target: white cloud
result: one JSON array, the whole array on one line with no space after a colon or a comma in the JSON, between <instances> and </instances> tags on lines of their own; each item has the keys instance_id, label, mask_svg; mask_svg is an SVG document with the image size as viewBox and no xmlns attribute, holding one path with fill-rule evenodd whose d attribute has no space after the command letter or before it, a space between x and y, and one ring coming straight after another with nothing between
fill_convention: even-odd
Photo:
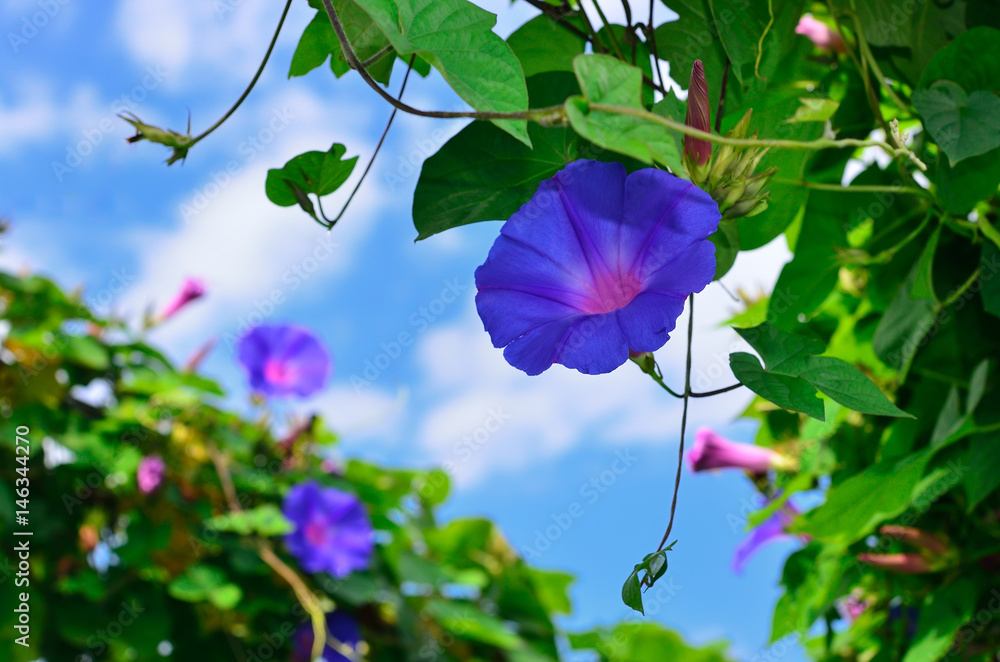
<instances>
[{"instance_id":1,"label":"white cloud","mask_svg":"<svg viewBox=\"0 0 1000 662\"><path fill-rule=\"evenodd\" d=\"M331 288L332 277L346 273L376 221L398 201L380 191L380 183L373 178L367 181L352 203L350 214L366 221L340 223L332 234L325 231L297 207L281 208L268 201L264 187L267 169L282 164L297 153L329 146L316 136L332 135L331 124L337 121L337 135L351 136L351 153L369 154L371 147L363 142L369 120L344 113L295 86L281 96L247 110L240 125L247 128L248 139L236 145L228 143L218 169L208 173L198 187L178 201L176 224L165 230L141 231L133 237L140 256L141 274L123 302L133 315L152 301L161 306L188 275L205 280L209 292L204 302L190 308L156 332L160 343L194 348L207 333L235 334L245 325L282 317L281 308L288 299L316 288ZM363 167L357 167L351 179L328 202L327 214L334 213L359 176Z\"/></svg>"},{"instance_id":2,"label":"white cloud","mask_svg":"<svg viewBox=\"0 0 1000 662\"><path fill-rule=\"evenodd\" d=\"M224 69L230 80L250 75L258 66L278 20L282 6L275 3L253 3L240 0L122 0L118 6L115 22L119 35L130 55L142 64L158 64L177 74L170 84L175 84L194 68L215 70ZM295 25L288 25L289 33L297 29ZM297 27L300 33L303 25ZM294 24L302 21L289 21Z\"/></svg>"},{"instance_id":3,"label":"white cloud","mask_svg":"<svg viewBox=\"0 0 1000 662\"><path fill-rule=\"evenodd\" d=\"M621 445L633 443L677 444L681 411L681 402L667 395L629 363L608 375L591 377L557 366L539 376L529 377L505 363L501 350L493 349L472 306L458 324L428 332L418 347L426 382L419 387L421 394L437 404L425 412L416 412L417 440L433 461L448 467L458 487L470 486L493 472L515 472L526 465L557 457L585 440ZM717 283L696 298L693 387L697 391L711 390L734 383L728 364L729 352L748 347L731 331L718 325L740 309ZM771 285L789 255L782 238L762 249L742 254L732 272L724 279L728 287L755 290ZM701 425L722 426L741 412L751 396L742 389L709 399L692 400L689 412L689 436ZM656 355L667 380L677 391L683 388L686 312L667 346Z\"/></svg>"}]
</instances>

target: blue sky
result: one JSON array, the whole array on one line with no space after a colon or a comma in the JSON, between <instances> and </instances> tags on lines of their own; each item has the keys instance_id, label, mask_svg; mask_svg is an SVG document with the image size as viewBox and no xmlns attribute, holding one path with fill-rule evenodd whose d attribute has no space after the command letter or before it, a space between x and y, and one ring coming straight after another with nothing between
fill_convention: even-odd
<instances>
[{"instance_id":1,"label":"blue sky","mask_svg":"<svg viewBox=\"0 0 1000 662\"><path fill-rule=\"evenodd\" d=\"M629 615L619 598L621 585L632 565L657 544L665 524L678 444L679 406L630 364L607 376L589 377L558 367L531 379L507 365L482 329L473 305L473 270L483 261L500 225L496 222L461 228L416 244L409 209L421 162L463 125L399 115L380 157L347 216L330 236L297 210L274 207L263 194L266 170L301 152L340 142L366 162L390 110L355 74L336 80L325 67L301 79L286 80L291 53L313 10L297 1L259 86L235 116L180 163L166 167L167 151L147 143L128 145L129 128L114 116L129 109L150 123L182 130L190 110L195 133L214 122L237 97L255 70L280 11L279 3L239 0L119 0L91 5L71 0L0 0L0 163L4 176L0 215L14 223L0 256L3 267L43 270L67 286L84 285L85 298L98 309L138 318L146 308L163 305L187 275L204 278L210 294L151 335L180 361L212 335L222 340L204 366L242 401L247 395L228 342L247 324L291 320L315 328L337 357L331 388L301 409L320 411L343 435L343 453L393 464L449 467L455 489L446 516L483 515L496 519L512 542L540 565L576 572L574 628L609 622ZM796 543L778 543L762 551L739 578L728 567L741 535L740 518L756 505L748 480L734 473L692 476L685 469L675 531L678 542L652 616L697 642L729 638L739 659L750 660L764 652L782 559ZM719 323L738 309L721 287L712 284L697 302L694 386L700 391L729 385L728 353L746 346ZM780 242L742 256L725 285L751 292L769 289L788 254ZM753 426L732 421L750 400L744 391L693 403L691 431L708 424L738 439L751 439ZM437 75L411 81L406 101L423 109L462 107ZM499 0L480 3L500 15L497 31L505 36L535 12L528 5ZM669 382L682 383L683 339L678 337L657 354ZM325 206L335 210L354 179Z\"/></svg>"}]
</instances>

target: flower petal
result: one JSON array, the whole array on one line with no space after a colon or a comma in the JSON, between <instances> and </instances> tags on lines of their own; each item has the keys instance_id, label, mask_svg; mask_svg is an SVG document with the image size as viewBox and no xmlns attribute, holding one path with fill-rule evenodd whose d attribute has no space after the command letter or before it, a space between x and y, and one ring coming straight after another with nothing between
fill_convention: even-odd
<instances>
[{"instance_id":1,"label":"flower petal","mask_svg":"<svg viewBox=\"0 0 1000 662\"><path fill-rule=\"evenodd\" d=\"M717 203L705 192L687 181L656 169L645 169L630 174L626 183L625 206L622 240L622 254L631 257L632 271L641 278L659 269L684 252L697 240L705 239L716 231L721 217Z\"/></svg>"},{"instance_id":2,"label":"flower petal","mask_svg":"<svg viewBox=\"0 0 1000 662\"><path fill-rule=\"evenodd\" d=\"M555 361L567 367L575 369L585 374L602 374L610 372L628 361L628 343L622 330L615 312L580 317L569 328L557 347Z\"/></svg>"},{"instance_id":3,"label":"flower petal","mask_svg":"<svg viewBox=\"0 0 1000 662\"><path fill-rule=\"evenodd\" d=\"M711 241L699 240L688 247L686 251L676 256L669 262L657 270L648 274L643 284L643 291L660 293L683 298L692 293L700 292L713 280L716 269L715 246Z\"/></svg>"},{"instance_id":4,"label":"flower petal","mask_svg":"<svg viewBox=\"0 0 1000 662\"><path fill-rule=\"evenodd\" d=\"M573 319L581 315L579 311L550 298L540 295L506 289L484 289L477 293L475 300L478 312L495 348L503 347L538 328L546 324L566 319ZM554 355L554 343L552 352L549 359Z\"/></svg>"},{"instance_id":5,"label":"flower petal","mask_svg":"<svg viewBox=\"0 0 1000 662\"><path fill-rule=\"evenodd\" d=\"M675 328L677 319L685 307L685 297L657 292L643 292L624 308L617 311L618 320L630 350L637 352L652 352L663 346L669 338L669 333Z\"/></svg>"},{"instance_id":6,"label":"flower petal","mask_svg":"<svg viewBox=\"0 0 1000 662\"><path fill-rule=\"evenodd\" d=\"M569 329L579 317L568 317L545 323L531 330L509 343L504 350L504 357L512 366L525 372L529 375L538 375L550 367L555 361L559 345Z\"/></svg>"}]
</instances>

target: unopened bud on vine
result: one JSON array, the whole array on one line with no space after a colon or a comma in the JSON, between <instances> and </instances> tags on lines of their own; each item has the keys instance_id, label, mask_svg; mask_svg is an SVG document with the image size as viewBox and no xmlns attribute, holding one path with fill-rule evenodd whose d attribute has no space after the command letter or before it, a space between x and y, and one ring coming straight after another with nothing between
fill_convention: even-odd
<instances>
[{"instance_id":1,"label":"unopened bud on vine","mask_svg":"<svg viewBox=\"0 0 1000 662\"><path fill-rule=\"evenodd\" d=\"M703 65L700 60L695 60L692 67L688 93L687 104L686 125L707 133L711 132L711 126L710 107L706 80ZM704 182L708 170L707 166L712 154L712 146L709 141L691 136L684 136L684 157L685 167L690 178L696 183Z\"/></svg>"},{"instance_id":2,"label":"unopened bud on vine","mask_svg":"<svg viewBox=\"0 0 1000 662\"><path fill-rule=\"evenodd\" d=\"M724 145L716 151L703 186L717 203L724 216L728 218L736 218L752 216L760 213L767 208L767 185L777 169L771 168L759 173L755 172L767 150L754 147L737 147L730 145ZM749 109L736 125L725 135L730 138L746 139L753 111ZM756 138L756 133L749 137Z\"/></svg>"},{"instance_id":3,"label":"unopened bud on vine","mask_svg":"<svg viewBox=\"0 0 1000 662\"><path fill-rule=\"evenodd\" d=\"M133 143L145 140L172 148L173 152L167 160L168 165L185 158L189 149L193 144L192 137L169 130L146 124L139 119L136 115L129 113L118 115L125 121L134 127L136 131L135 135L128 137L127 142Z\"/></svg>"}]
</instances>

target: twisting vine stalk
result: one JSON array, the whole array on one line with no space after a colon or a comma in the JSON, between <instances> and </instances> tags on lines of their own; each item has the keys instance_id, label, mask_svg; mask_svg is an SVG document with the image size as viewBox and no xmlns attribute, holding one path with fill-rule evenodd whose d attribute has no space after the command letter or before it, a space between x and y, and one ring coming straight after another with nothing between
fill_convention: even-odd
<instances>
[{"instance_id":1,"label":"twisting vine stalk","mask_svg":"<svg viewBox=\"0 0 1000 662\"><path fill-rule=\"evenodd\" d=\"M343 217L355 196L359 190L371 169L392 125L398 111L397 107L393 109L371 157L361 176L336 217L331 220L326 217L322 209L321 196L317 196L320 214L328 230L333 228L336 223ZM396 100L401 99L405 91L408 80L413 68L416 55L412 55Z\"/></svg>"},{"instance_id":2,"label":"twisting vine stalk","mask_svg":"<svg viewBox=\"0 0 1000 662\"><path fill-rule=\"evenodd\" d=\"M293 0L287 0L277 26L264 56L255 74L245 90L229 110L217 121L207 129L197 136L190 139L187 148L193 147L197 143L209 135L222 125L240 106L249 95L259 79L271 55L286 18Z\"/></svg>"},{"instance_id":3,"label":"twisting vine stalk","mask_svg":"<svg viewBox=\"0 0 1000 662\"><path fill-rule=\"evenodd\" d=\"M665 531L656 551L661 551L666 545L673 527L682 473L689 399L691 395L692 349L693 335L694 297L693 292L688 299L689 313L687 337L687 346L685 376L685 387L683 395L683 402L680 437L678 453L678 461L668 523Z\"/></svg>"}]
</instances>

